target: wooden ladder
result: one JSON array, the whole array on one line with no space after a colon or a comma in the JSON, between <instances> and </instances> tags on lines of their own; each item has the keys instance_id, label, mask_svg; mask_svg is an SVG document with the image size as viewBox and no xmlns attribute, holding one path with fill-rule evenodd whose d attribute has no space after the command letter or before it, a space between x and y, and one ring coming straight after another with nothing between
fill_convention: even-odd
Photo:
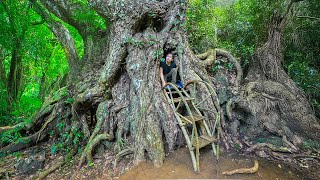
<instances>
[{"instance_id":1,"label":"wooden ladder","mask_svg":"<svg viewBox=\"0 0 320 180\"><path fill-rule=\"evenodd\" d=\"M184 136L190 153L193 166L195 172L200 172L200 161L199 163L200 155L200 149L208 145L211 145L213 150L214 154L216 154L216 150L214 142L215 142L215 139L211 133L205 121L205 119L195 104L195 98L190 97L189 93L183 88L179 89L176 85L171 83L167 83L166 87L171 87L169 88L164 88L164 93L174 112L176 118ZM181 110L187 111L183 114L179 113L180 109Z\"/></svg>"}]
</instances>

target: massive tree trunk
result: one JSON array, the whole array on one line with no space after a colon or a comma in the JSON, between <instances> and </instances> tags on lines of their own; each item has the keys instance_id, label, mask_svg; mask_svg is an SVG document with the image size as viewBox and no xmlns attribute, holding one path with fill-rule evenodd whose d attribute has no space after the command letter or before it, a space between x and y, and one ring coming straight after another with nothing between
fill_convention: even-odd
<instances>
[{"instance_id":1,"label":"massive tree trunk","mask_svg":"<svg viewBox=\"0 0 320 180\"><path fill-rule=\"evenodd\" d=\"M121 2L108 3L98 1L94 3L95 9L101 14L110 18L112 24L110 27L110 33L108 37L108 44L100 56L102 66L91 75L85 74L83 82L78 84L78 90L74 107L79 110L78 115L87 108L100 109L110 109L112 119L108 118L102 126L108 134L118 140L129 135L132 137L132 148L134 152L134 159L136 163L142 161L147 157L153 161L155 165L161 165L165 154L165 145L169 151L174 148L178 131L173 113L165 99L160 82L159 69L160 58L163 57L163 52L173 52L176 63L180 65L180 72L181 78L185 81L190 80L194 78L201 79L196 73L205 74L201 77L206 78L205 72L192 64L196 59L188 47L185 30L183 30L186 5L183 1L177 1L155 2L141 1L120 3ZM92 69L92 64L83 67L86 70ZM97 121L100 118L106 119L97 114Z\"/></svg>"},{"instance_id":2,"label":"massive tree trunk","mask_svg":"<svg viewBox=\"0 0 320 180\"><path fill-rule=\"evenodd\" d=\"M261 47L256 50L243 87L243 96L238 103L238 110L243 110L248 113L247 118L243 120L244 124L248 124L249 128L246 134L249 137L256 137L264 131L284 138L296 145L301 144L303 139L310 139L319 141L320 137L320 129L319 120L315 117L303 91L293 82L284 70L282 66L283 59L282 46L282 35L288 20L290 18L292 6L295 1L291 1L289 4L285 13L274 12L269 27L267 42Z\"/></svg>"},{"instance_id":3,"label":"massive tree trunk","mask_svg":"<svg viewBox=\"0 0 320 180\"><path fill-rule=\"evenodd\" d=\"M166 52L173 52L176 63L180 66L179 73L183 81L195 80L209 80L206 72L189 48L186 37L185 22L185 13L187 2L171 0L157 2L159 1L131 1L90 1L90 4L100 16L104 17L108 24L107 29L93 29L89 22L76 22L73 16L74 5L65 1L41 1L42 5L35 2L37 12L47 20L50 28L59 38L68 51L74 49L73 43L63 40L69 36L55 27L62 27L51 19L47 12L40 9L44 6L52 13L77 29L83 39L85 50L85 54L81 62L81 70L78 78L70 79L73 85L62 89L53 96L48 98L37 115L33 116L34 122L30 125L24 126L23 131L30 130L35 134L25 138L29 140L5 146L1 151L15 151L29 146L44 139L49 132L55 129L57 122L62 120L68 125L63 130L68 132L78 128L84 133L87 144L79 164L80 166L86 159L90 164L92 160L91 153L92 147L102 140L121 142L126 138L128 142L127 147L133 150L135 163L149 159L156 165L161 165L165 157L165 151L172 151L176 145L179 130L173 112L162 93L159 68L160 60ZM215 120L214 115L210 111L206 117L210 117L211 125ZM208 98L208 104L213 106L214 102ZM73 62L68 64L73 67ZM85 12L86 8L81 11Z\"/></svg>"}]
</instances>

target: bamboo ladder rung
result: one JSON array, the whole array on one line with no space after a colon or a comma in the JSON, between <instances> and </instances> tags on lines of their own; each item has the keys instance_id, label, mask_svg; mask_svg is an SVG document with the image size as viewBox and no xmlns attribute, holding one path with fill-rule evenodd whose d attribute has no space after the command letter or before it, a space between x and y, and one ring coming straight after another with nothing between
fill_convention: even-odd
<instances>
[{"instance_id":1,"label":"bamboo ladder rung","mask_svg":"<svg viewBox=\"0 0 320 180\"><path fill-rule=\"evenodd\" d=\"M183 91L173 91L169 92L171 91L166 91L167 94L171 94L169 93L175 94L181 92L179 93L183 93Z\"/></svg>"},{"instance_id":2,"label":"bamboo ladder rung","mask_svg":"<svg viewBox=\"0 0 320 180\"><path fill-rule=\"evenodd\" d=\"M203 135L198 137L199 145L199 149L204 147L210 144L216 140L214 138L207 135ZM195 138L192 143L193 147L196 148L197 146L197 144Z\"/></svg>"},{"instance_id":3,"label":"bamboo ladder rung","mask_svg":"<svg viewBox=\"0 0 320 180\"><path fill-rule=\"evenodd\" d=\"M173 98L173 102L176 103L184 100L181 98ZM193 99L195 98L190 98L187 97L183 98L187 101L195 100Z\"/></svg>"},{"instance_id":4,"label":"bamboo ladder rung","mask_svg":"<svg viewBox=\"0 0 320 180\"><path fill-rule=\"evenodd\" d=\"M192 116L186 116L182 117L185 118L192 122L196 122L204 119L204 117L199 115L193 115L193 119L192 120Z\"/></svg>"}]
</instances>

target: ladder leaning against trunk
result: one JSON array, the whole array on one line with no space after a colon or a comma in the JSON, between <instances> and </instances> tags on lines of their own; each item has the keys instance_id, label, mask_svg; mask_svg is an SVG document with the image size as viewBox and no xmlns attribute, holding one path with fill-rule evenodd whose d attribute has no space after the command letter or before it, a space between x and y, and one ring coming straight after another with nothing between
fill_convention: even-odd
<instances>
[{"instance_id":1,"label":"ladder leaning against trunk","mask_svg":"<svg viewBox=\"0 0 320 180\"><path fill-rule=\"evenodd\" d=\"M202 83L206 85L208 89L213 89L209 84L203 81L191 81L182 88L178 88L175 84L171 83L167 83L163 91L167 100L174 112L176 118L184 136L190 153L193 166L195 172L200 172L200 149L211 144L214 154L217 155L218 147L214 146L217 139L215 139L209 129L204 117L198 107L199 104L203 103L206 99L211 97L216 96L215 91L211 93L200 102L196 104L196 89L197 84ZM192 86L193 91L191 93L185 88L188 86ZM220 118L220 117L217 117L215 125ZM219 112L217 115L220 116Z\"/></svg>"}]
</instances>

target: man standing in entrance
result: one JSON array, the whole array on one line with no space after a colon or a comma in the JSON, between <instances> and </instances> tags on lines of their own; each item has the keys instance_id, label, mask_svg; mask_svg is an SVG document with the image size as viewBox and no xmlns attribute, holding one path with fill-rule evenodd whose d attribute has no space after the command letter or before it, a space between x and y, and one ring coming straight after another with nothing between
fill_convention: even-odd
<instances>
[{"instance_id":1,"label":"man standing in entrance","mask_svg":"<svg viewBox=\"0 0 320 180\"><path fill-rule=\"evenodd\" d=\"M160 76L162 83L162 87L164 87L166 83L166 82L170 82L170 79L173 84L176 84L177 76L177 71L178 69L174 61L171 53L168 53L166 56L166 57L165 61L161 61L160 64Z\"/></svg>"}]
</instances>

